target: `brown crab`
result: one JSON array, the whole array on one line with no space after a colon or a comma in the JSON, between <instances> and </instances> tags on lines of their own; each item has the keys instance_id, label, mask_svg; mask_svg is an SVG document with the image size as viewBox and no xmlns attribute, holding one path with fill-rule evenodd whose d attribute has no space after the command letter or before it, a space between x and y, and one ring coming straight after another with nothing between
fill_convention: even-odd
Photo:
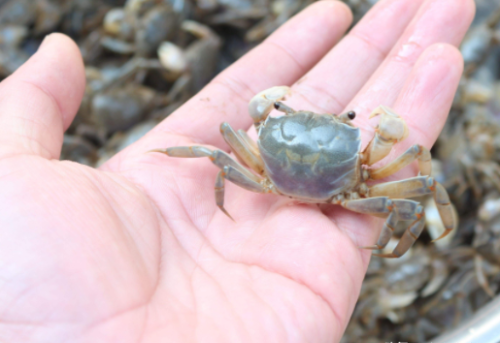
<instances>
[{"instance_id":1,"label":"brown crab","mask_svg":"<svg viewBox=\"0 0 500 343\"><path fill-rule=\"evenodd\" d=\"M446 230L438 239L446 235L458 225L446 190L430 176L431 168L431 155L427 148L415 144L399 157L381 168L371 169L367 168L387 156L393 145L407 137L408 129L402 118L389 108L382 106L373 111L370 117L382 115L375 136L365 149L361 151L360 131L350 123L356 117L353 111L341 115L319 114L307 111L295 111L281 102L291 91L286 85L268 89L256 95L249 103L249 111L258 133L258 141L253 141L243 129L236 132L226 123L221 124L221 133L239 162L222 150L214 150L201 146L175 147L153 150L174 157L209 157L213 163L221 169L216 178L215 187L216 205L231 218L224 207L224 179L228 180L241 187L254 192L280 194L304 202L338 204L352 211L387 218L376 245L362 248L371 249L381 249L388 244L398 220L411 222L392 253L376 255L386 257L399 257L411 247L423 230L425 222L424 209L418 202L406 199L432 193ZM368 186L365 181L381 179L397 172L415 160L418 160L420 175L412 178ZM273 108L287 115L278 117L268 116Z\"/></svg>"}]
</instances>

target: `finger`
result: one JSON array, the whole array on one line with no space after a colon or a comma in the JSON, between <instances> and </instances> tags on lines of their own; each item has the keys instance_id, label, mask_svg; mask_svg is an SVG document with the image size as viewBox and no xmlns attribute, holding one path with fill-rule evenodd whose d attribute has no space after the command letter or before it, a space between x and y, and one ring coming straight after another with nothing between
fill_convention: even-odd
<instances>
[{"instance_id":1,"label":"finger","mask_svg":"<svg viewBox=\"0 0 500 343\"><path fill-rule=\"evenodd\" d=\"M457 46L465 34L474 16L474 2L470 0L428 0L421 8L414 20L409 26L386 59L362 89L344 109L353 109L357 114L356 125L371 134L374 128L368 124L368 115L373 109L382 104L392 106L419 56L429 46L439 42L452 44ZM364 144L368 144L368 140L364 140Z\"/></svg>"},{"instance_id":2,"label":"finger","mask_svg":"<svg viewBox=\"0 0 500 343\"><path fill-rule=\"evenodd\" d=\"M393 106L395 111L405 118L409 127L410 135L406 140L396 145L393 152L387 157L389 161L398 156L412 144L421 144L430 148L437 138L445 122L453 100L463 69L463 60L458 50L453 46L446 44L437 44L426 49L412 70L409 76ZM342 209L335 208L327 214L350 236L357 246L363 246L374 245L380 230L365 230L368 226L365 221L372 221L366 216L358 216ZM411 168L395 174L392 178L401 179L416 176L416 170ZM370 252L362 251L366 264L369 259Z\"/></svg>"},{"instance_id":3,"label":"finger","mask_svg":"<svg viewBox=\"0 0 500 343\"><path fill-rule=\"evenodd\" d=\"M412 141L424 145L429 148L433 145L442 129L447 118L458 84L463 68L463 59L457 48L447 44L435 44L426 50L411 73L409 78L399 95L394 106L405 120L410 130L408 142L404 141L406 145L413 145ZM405 146L398 149L405 150Z\"/></svg>"},{"instance_id":4,"label":"finger","mask_svg":"<svg viewBox=\"0 0 500 343\"><path fill-rule=\"evenodd\" d=\"M336 47L331 51L292 88L302 96L291 99L291 104L296 103L298 108L306 106L319 112L328 112L339 113L362 87L385 58L413 18L422 4L423 0L388 0L378 2Z\"/></svg>"},{"instance_id":5,"label":"finger","mask_svg":"<svg viewBox=\"0 0 500 343\"><path fill-rule=\"evenodd\" d=\"M160 135L151 146L165 146L165 132L191 137L195 141L222 147L226 146L219 132L220 122L227 121L236 129L247 128L251 125L251 119L247 112L248 101L261 90L277 85L291 84L297 80L319 60L337 42L347 29L352 19L351 11L343 3L336 1L323 1L312 4L285 24L265 41L217 77L205 88L165 121L157 127L156 132Z\"/></svg>"},{"instance_id":6,"label":"finger","mask_svg":"<svg viewBox=\"0 0 500 343\"><path fill-rule=\"evenodd\" d=\"M31 58L12 75L0 84L0 157L18 154L32 154L55 159L59 158L64 130L69 126L75 115L82 99L85 85L84 66L78 47L70 38L61 34L53 34L46 37L39 49Z\"/></svg>"}]
</instances>

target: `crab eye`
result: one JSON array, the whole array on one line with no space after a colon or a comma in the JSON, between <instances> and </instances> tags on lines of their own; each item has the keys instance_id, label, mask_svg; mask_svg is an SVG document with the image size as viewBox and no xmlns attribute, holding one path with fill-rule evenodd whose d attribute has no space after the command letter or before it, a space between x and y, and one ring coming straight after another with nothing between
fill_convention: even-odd
<instances>
[{"instance_id":1,"label":"crab eye","mask_svg":"<svg viewBox=\"0 0 500 343\"><path fill-rule=\"evenodd\" d=\"M351 120L352 120L354 119L356 115L354 111L351 111L347 113L348 118Z\"/></svg>"},{"instance_id":2,"label":"crab eye","mask_svg":"<svg viewBox=\"0 0 500 343\"><path fill-rule=\"evenodd\" d=\"M280 106L279 102L274 102L274 108L277 110L279 110Z\"/></svg>"}]
</instances>

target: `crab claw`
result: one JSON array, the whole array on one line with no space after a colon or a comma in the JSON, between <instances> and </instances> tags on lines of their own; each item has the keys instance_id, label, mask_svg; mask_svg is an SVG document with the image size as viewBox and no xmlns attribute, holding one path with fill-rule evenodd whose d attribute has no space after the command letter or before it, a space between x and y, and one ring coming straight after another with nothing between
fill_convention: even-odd
<instances>
[{"instance_id":1,"label":"crab claw","mask_svg":"<svg viewBox=\"0 0 500 343\"><path fill-rule=\"evenodd\" d=\"M385 106L379 106L370 114L369 118L372 118L378 115L382 115L376 130L375 136L365 149L364 152L364 156L363 164L372 165L388 155L394 144L406 138L409 134L408 128L404 120L396 113L391 109Z\"/></svg>"},{"instance_id":2,"label":"crab claw","mask_svg":"<svg viewBox=\"0 0 500 343\"><path fill-rule=\"evenodd\" d=\"M263 91L259 93L250 100L248 107L249 113L253 120L255 124L257 124L266 119L269 114L274 107L275 102L283 100L286 96L291 94L290 88L286 86L276 86Z\"/></svg>"},{"instance_id":3,"label":"crab claw","mask_svg":"<svg viewBox=\"0 0 500 343\"><path fill-rule=\"evenodd\" d=\"M409 135L409 130L404 120L393 110L388 107L384 106L379 106L370 114L369 118L372 118L376 116L381 115L380 121L378 125L377 133L384 139L388 141L398 142L404 140Z\"/></svg>"}]
</instances>

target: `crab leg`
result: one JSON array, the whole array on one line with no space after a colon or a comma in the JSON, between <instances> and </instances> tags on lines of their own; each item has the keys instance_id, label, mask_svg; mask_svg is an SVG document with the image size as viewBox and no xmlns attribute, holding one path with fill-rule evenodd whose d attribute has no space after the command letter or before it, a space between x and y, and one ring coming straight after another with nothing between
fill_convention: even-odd
<instances>
[{"instance_id":1,"label":"crab leg","mask_svg":"<svg viewBox=\"0 0 500 343\"><path fill-rule=\"evenodd\" d=\"M261 175L264 170L264 165L262 160L259 155L255 154L252 150L251 146L246 142L233 130L229 124L225 122L221 124L220 129L222 135L224 139L234 153L241 162L248 166L257 173Z\"/></svg>"},{"instance_id":2,"label":"crab leg","mask_svg":"<svg viewBox=\"0 0 500 343\"><path fill-rule=\"evenodd\" d=\"M381 118L377 127L375 136L370 142L363 152L362 164L372 165L388 155L394 144L403 140L408 136L408 129L403 119L390 108L383 106L379 106L370 114L369 119L380 114Z\"/></svg>"},{"instance_id":3,"label":"crab leg","mask_svg":"<svg viewBox=\"0 0 500 343\"><path fill-rule=\"evenodd\" d=\"M386 196L392 198L409 198L428 194L432 194L436 203L440 216L445 228L445 230L441 236L434 240L435 241L445 237L457 226L456 218L451 204L449 198L448 194L442 185L429 176L421 176L399 181L383 183L369 187L369 196L372 197Z\"/></svg>"},{"instance_id":4,"label":"crab leg","mask_svg":"<svg viewBox=\"0 0 500 343\"><path fill-rule=\"evenodd\" d=\"M376 244L372 246L361 247L365 249L381 249L385 247L389 241L393 233L395 226L399 220L411 220L412 222L405 231L399 242L391 254L373 254L382 257L400 257L414 244L423 230L425 221L424 208L417 202L412 200L402 199L396 199L392 200L387 197L375 197L371 198L354 200L347 200L342 203L342 206L352 211L360 213L369 214L377 216L387 216L383 229Z\"/></svg>"},{"instance_id":5,"label":"crab leg","mask_svg":"<svg viewBox=\"0 0 500 343\"><path fill-rule=\"evenodd\" d=\"M159 152L172 157L190 158L205 157L209 157L214 164L221 169L217 175L214 189L216 203L220 210L227 215L230 219L234 220L229 214L224 207L224 193L225 185L224 178L245 189L260 193L265 193L268 189L259 182L263 179L253 174L233 159L226 153L220 150L211 150L202 146L189 146L187 147L173 147L165 149L157 149L149 151L151 152Z\"/></svg>"},{"instance_id":6,"label":"crab leg","mask_svg":"<svg viewBox=\"0 0 500 343\"><path fill-rule=\"evenodd\" d=\"M222 169L226 166L231 166L239 171L243 174L250 179L254 180L255 182L259 182L260 180L257 176L253 174L240 164L232 158L226 152L219 150L211 150L205 147L201 146L181 146L179 147L173 147L165 149L157 149L149 151L151 152L159 152L167 155L173 157L188 158L207 157L218 167Z\"/></svg>"},{"instance_id":7,"label":"crab leg","mask_svg":"<svg viewBox=\"0 0 500 343\"><path fill-rule=\"evenodd\" d=\"M243 188L254 192L261 193L265 193L268 189L259 183L254 181L241 172L237 169L231 166L225 166L218 174L216 180L215 187L215 193L216 203L220 210L227 215L230 219L234 220L224 207L224 197L225 185L224 178L239 186Z\"/></svg>"},{"instance_id":8,"label":"crab leg","mask_svg":"<svg viewBox=\"0 0 500 343\"><path fill-rule=\"evenodd\" d=\"M223 175L223 171L219 171L217 175L214 189L215 191L215 196L216 204L223 213L227 215L230 219L234 221L234 220L224 207L224 198L225 184Z\"/></svg>"},{"instance_id":9,"label":"crab leg","mask_svg":"<svg viewBox=\"0 0 500 343\"><path fill-rule=\"evenodd\" d=\"M251 179L247 177L239 170L231 166L226 166L223 170L223 174L224 178L241 187L254 192L260 193L264 193L268 190L262 184Z\"/></svg>"},{"instance_id":10,"label":"crab leg","mask_svg":"<svg viewBox=\"0 0 500 343\"><path fill-rule=\"evenodd\" d=\"M246 131L240 129L237 132L240 137L246 144L253 153L257 155L261 155L260 154L257 143L250 137Z\"/></svg>"},{"instance_id":11,"label":"crab leg","mask_svg":"<svg viewBox=\"0 0 500 343\"><path fill-rule=\"evenodd\" d=\"M370 175L370 179L375 180L384 178L397 172L411 163L416 160L418 160L420 175L430 175L432 167L431 162L431 155L428 149L420 145L413 145L403 154L393 161L382 167L377 169L369 170Z\"/></svg>"}]
</instances>

